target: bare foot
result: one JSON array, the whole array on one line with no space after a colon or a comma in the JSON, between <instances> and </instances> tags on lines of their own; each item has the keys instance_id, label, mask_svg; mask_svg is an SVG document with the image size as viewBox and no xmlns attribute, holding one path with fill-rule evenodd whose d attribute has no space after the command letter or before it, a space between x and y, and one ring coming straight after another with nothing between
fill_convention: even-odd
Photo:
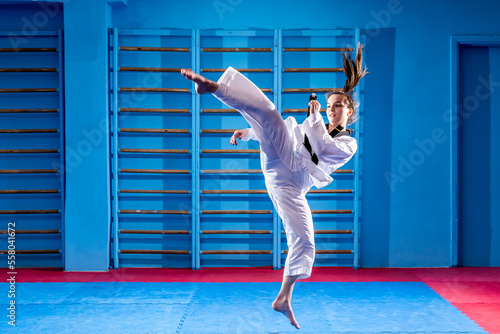
<instances>
[{"instance_id":1,"label":"bare foot","mask_svg":"<svg viewBox=\"0 0 500 334\"><path fill-rule=\"evenodd\" d=\"M300 329L300 327L295 318L291 307L290 302L284 301L279 301L277 298L272 304L273 309L278 312L282 313L289 319L290 323L298 329Z\"/></svg>"},{"instance_id":2,"label":"bare foot","mask_svg":"<svg viewBox=\"0 0 500 334\"><path fill-rule=\"evenodd\" d=\"M190 69L181 69L181 74L191 81L195 82L196 93L200 94L209 93L213 93L218 89L219 85L215 82L195 73Z\"/></svg>"}]
</instances>

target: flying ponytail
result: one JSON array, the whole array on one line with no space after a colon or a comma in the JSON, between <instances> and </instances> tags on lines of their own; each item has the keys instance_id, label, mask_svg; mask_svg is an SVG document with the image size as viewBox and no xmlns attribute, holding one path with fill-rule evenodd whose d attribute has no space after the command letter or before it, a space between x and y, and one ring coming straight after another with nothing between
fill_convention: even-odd
<instances>
[{"instance_id":1,"label":"flying ponytail","mask_svg":"<svg viewBox=\"0 0 500 334\"><path fill-rule=\"evenodd\" d=\"M343 60L343 69L346 76L346 81L344 86L342 90L344 93L348 93L354 90L361 78L362 78L368 73L365 65L363 69L363 46L359 42L357 46L356 56L354 60L351 58L351 54L347 52L342 52Z\"/></svg>"},{"instance_id":2,"label":"flying ponytail","mask_svg":"<svg viewBox=\"0 0 500 334\"><path fill-rule=\"evenodd\" d=\"M334 89L326 94L327 102L331 95L341 95L345 96L348 108L353 110L347 121L347 125L354 123L357 119L357 104L352 95L354 89L362 78L368 73L366 67L363 68L363 45L358 42L355 59L352 59L350 52L342 52L343 60L343 70L346 76L346 81L343 88Z\"/></svg>"}]
</instances>

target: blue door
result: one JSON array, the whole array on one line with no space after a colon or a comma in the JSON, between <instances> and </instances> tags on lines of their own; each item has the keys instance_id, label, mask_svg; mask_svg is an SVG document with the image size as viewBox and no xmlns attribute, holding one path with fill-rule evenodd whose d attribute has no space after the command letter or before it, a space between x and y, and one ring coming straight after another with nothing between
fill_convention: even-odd
<instances>
[{"instance_id":1,"label":"blue door","mask_svg":"<svg viewBox=\"0 0 500 334\"><path fill-rule=\"evenodd\" d=\"M459 232L458 265L463 266L500 266L500 260L500 130L500 47L460 45L459 54L459 92L458 147L459 155L458 160L459 188L458 200L459 206Z\"/></svg>"}]
</instances>

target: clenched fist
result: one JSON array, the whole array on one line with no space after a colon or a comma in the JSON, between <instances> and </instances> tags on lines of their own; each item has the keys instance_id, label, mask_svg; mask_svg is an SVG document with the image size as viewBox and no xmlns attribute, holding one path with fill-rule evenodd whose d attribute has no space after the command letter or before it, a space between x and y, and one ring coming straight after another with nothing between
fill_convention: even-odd
<instances>
[{"instance_id":1,"label":"clenched fist","mask_svg":"<svg viewBox=\"0 0 500 334\"><path fill-rule=\"evenodd\" d=\"M311 115L317 112L320 112L321 104L316 100L311 100L309 103L310 113Z\"/></svg>"}]
</instances>

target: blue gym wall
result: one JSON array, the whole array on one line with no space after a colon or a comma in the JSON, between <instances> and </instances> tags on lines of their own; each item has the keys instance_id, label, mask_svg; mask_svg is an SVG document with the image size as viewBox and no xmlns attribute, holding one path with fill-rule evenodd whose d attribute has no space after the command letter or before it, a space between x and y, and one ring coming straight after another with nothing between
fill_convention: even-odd
<instances>
[{"instance_id":1,"label":"blue gym wall","mask_svg":"<svg viewBox=\"0 0 500 334\"><path fill-rule=\"evenodd\" d=\"M450 200L450 147L447 116L450 106L450 36L457 34L498 34L500 30L500 3L496 1L414 1L410 0L318 1L261 1L239 0L191 1L129 0L110 8L101 1L84 2L93 10L84 9L79 0L72 0L66 5L71 12L64 13L64 26L62 11L48 21L44 29L68 28L68 32L75 31L75 36L66 36L64 40L71 44L81 37L83 45L91 45L85 38L87 29L92 37L105 35L104 26L125 28L226 29L345 29L360 28L366 37L366 62L371 72L364 80L364 134L362 183L361 240L360 265L364 267L445 267L451 265ZM85 234L80 250L87 244L99 254L94 260L108 261L108 254L101 252L108 244L102 239L94 243L97 231L109 234L109 201L107 185L101 183L109 179L106 163L106 142L85 159L81 172L74 175L74 189L68 189L67 201L76 209L81 201L87 208L67 216L66 225L77 224L74 234L87 221L87 229L95 228L94 232ZM97 103L97 109L87 109L88 122L97 121L106 116L104 96L99 91L107 87L106 76L101 73L106 62L101 44L93 52L86 50L80 57L81 61L67 64L70 75L66 83L78 84L77 78L82 77L86 86L73 91L66 112L84 112L75 102ZM38 6L21 1L15 5L6 5L4 0L0 6L0 30L22 30L24 17L30 18L39 10ZM66 133L80 133L87 123L81 124L82 118L68 114ZM500 221L492 221L490 240L498 240ZM98 178L86 184L83 175L90 172ZM500 263L500 254L492 254L489 265ZM107 266L100 264L86 269L104 270ZM83 192L100 201L83 200ZM85 138L71 138L75 144ZM433 134L442 131L438 141ZM98 207L87 207L94 203Z\"/></svg>"}]
</instances>

